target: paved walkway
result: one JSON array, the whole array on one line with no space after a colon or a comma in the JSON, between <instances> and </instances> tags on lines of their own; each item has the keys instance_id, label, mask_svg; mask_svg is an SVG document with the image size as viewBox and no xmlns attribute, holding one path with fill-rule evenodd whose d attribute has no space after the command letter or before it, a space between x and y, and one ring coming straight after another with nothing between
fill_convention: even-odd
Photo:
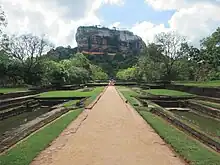
<instances>
[{"instance_id":1,"label":"paved walkway","mask_svg":"<svg viewBox=\"0 0 220 165\"><path fill-rule=\"evenodd\" d=\"M175 155L172 151L144 120L139 115L135 110L127 108L114 87L108 87L105 93L91 111L85 111L73 122L67 128L57 139L32 162L32 165L182 165L186 164Z\"/></svg>"}]
</instances>

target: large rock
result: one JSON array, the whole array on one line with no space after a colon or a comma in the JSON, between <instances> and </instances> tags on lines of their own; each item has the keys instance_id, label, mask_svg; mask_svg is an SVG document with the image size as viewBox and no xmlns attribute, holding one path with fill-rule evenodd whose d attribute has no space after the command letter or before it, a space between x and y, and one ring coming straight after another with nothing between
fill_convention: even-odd
<instances>
[{"instance_id":1,"label":"large rock","mask_svg":"<svg viewBox=\"0 0 220 165\"><path fill-rule=\"evenodd\" d=\"M83 52L88 52L96 54L102 54L107 53L112 54L119 52L125 54L132 54L130 53L136 54L142 52L146 45L143 41L139 36L135 35L131 32L127 31L121 31L113 29L104 28L100 28L96 26L82 26L77 29L76 37L76 41L78 45L78 51Z\"/></svg>"}]
</instances>

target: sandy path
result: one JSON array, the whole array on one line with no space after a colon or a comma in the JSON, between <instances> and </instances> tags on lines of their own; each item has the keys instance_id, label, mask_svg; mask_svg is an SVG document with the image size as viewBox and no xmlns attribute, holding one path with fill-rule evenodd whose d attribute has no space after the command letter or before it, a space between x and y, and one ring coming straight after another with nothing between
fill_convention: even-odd
<instances>
[{"instance_id":1,"label":"sandy path","mask_svg":"<svg viewBox=\"0 0 220 165\"><path fill-rule=\"evenodd\" d=\"M163 141L143 119L139 116L135 110L127 108L114 87L109 87L99 101L91 111L85 111L73 122L69 126L57 139L32 162L32 165L107 165L181 165L186 164L181 160L167 147Z\"/></svg>"}]
</instances>

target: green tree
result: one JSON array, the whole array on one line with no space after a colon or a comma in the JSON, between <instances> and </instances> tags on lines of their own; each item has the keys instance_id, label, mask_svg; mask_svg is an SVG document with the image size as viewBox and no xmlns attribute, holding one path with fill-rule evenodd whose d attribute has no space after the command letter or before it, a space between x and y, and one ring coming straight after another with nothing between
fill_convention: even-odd
<instances>
[{"instance_id":1,"label":"green tree","mask_svg":"<svg viewBox=\"0 0 220 165\"><path fill-rule=\"evenodd\" d=\"M117 72L116 77L116 78L120 80L131 81L136 80L137 68L136 67L132 67L130 68L124 69Z\"/></svg>"},{"instance_id":2,"label":"green tree","mask_svg":"<svg viewBox=\"0 0 220 165\"><path fill-rule=\"evenodd\" d=\"M182 54L180 49L182 44L183 44L187 41L185 41L185 37L181 36L178 33L174 32L169 32L165 33L163 32L157 35L156 34L155 40L156 44L160 46L162 50L162 53L164 56L163 62L165 67L165 79L167 80L171 80L173 77L173 72L175 71L173 67L174 67L175 63L183 54Z\"/></svg>"},{"instance_id":3,"label":"green tree","mask_svg":"<svg viewBox=\"0 0 220 165\"><path fill-rule=\"evenodd\" d=\"M43 38L38 37L31 34L23 34L25 35L15 36L15 35L10 38L6 39L3 45L3 49L5 53L12 58L17 60L18 61L23 65L25 70L24 71L23 80L24 78L25 83L30 84L35 84L35 80L33 78L32 74L37 67L38 66L40 66L39 63L42 55L51 49L52 46L50 42Z\"/></svg>"},{"instance_id":4,"label":"green tree","mask_svg":"<svg viewBox=\"0 0 220 165\"><path fill-rule=\"evenodd\" d=\"M92 80L107 80L108 79L108 75L99 67L95 65L90 65L90 66L92 73L92 78L91 76Z\"/></svg>"},{"instance_id":5,"label":"green tree","mask_svg":"<svg viewBox=\"0 0 220 165\"><path fill-rule=\"evenodd\" d=\"M202 56L203 60L209 64L214 68L217 70L220 65L220 26L212 35L208 37L203 39L201 42Z\"/></svg>"}]
</instances>

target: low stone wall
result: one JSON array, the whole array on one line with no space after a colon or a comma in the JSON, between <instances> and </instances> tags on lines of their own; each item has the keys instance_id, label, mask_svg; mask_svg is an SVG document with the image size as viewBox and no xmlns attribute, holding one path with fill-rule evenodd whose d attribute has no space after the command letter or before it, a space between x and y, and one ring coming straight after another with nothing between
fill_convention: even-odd
<instances>
[{"instance_id":1,"label":"low stone wall","mask_svg":"<svg viewBox=\"0 0 220 165\"><path fill-rule=\"evenodd\" d=\"M15 107L10 109L6 109L6 110L0 112L0 120L1 120L14 116L18 115L25 112L31 111L37 107L39 107L40 106L38 102L39 101L35 101L33 100L31 101L30 101L24 104L21 104Z\"/></svg>"},{"instance_id":2,"label":"low stone wall","mask_svg":"<svg viewBox=\"0 0 220 165\"><path fill-rule=\"evenodd\" d=\"M173 117L174 116L169 115L163 111L161 110L159 110L155 108L153 108L151 112L152 112L158 115L159 116L160 116L168 121L179 128L185 131L196 138L197 139L199 140L211 148L217 151L218 152L220 152L220 143L212 139L203 133L200 132L187 125Z\"/></svg>"},{"instance_id":3,"label":"low stone wall","mask_svg":"<svg viewBox=\"0 0 220 165\"><path fill-rule=\"evenodd\" d=\"M26 96L29 95L34 95L40 93L39 91L25 91L27 92L22 92L8 93L1 95L0 96L0 100L9 99L13 98Z\"/></svg>"},{"instance_id":4,"label":"low stone wall","mask_svg":"<svg viewBox=\"0 0 220 165\"><path fill-rule=\"evenodd\" d=\"M9 101L1 103L0 101L0 111L7 109L16 107L22 105L23 105L31 101L33 101L33 99L32 98L28 98L24 100L19 100L12 102L14 101Z\"/></svg>"},{"instance_id":5,"label":"low stone wall","mask_svg":"<svg viewBox=\"0 0 220 165\"><path fill-rule=\"evenodd\" d=\"M158 104L160 106L168 108L175 107L185 107L182 102L178 101L171 101L157 100L150 100L156 104Z\"/></svg>"},{"instance_id":6,"label":"low stone wall","mask_svg":"<svg viewBox=\"0 0 220 165\"><path fill-rule=\"evenodd\" d=\"M204 96L198 96L197 99L205 101L208 101L216 103L220 103L220 98L216 98Z\"/></svg>"},{"instance_id":7,"label":"low stone wall","mask_svg":"<svg viewBox=\"0 0 220 165\"><path fill-rule=\"evenodd\" d=\"M62 107L55 109L52 108L53 110L45 114L38 117L34 120L31 121L26 124L21 126L17 129L13 131L9 132L0 138L0 153L6 150L19 141L45 125L51 122L65 113L67 113L69 110Z\"/></svg>"},{"instance_id":8,"label":"low stone wall","mask_svg":"<svg viewBox=\"0 0 220 165\"><path fill-rule=\"evenodd\" d=\"M191 108L199 112L206 114L215 118L219 118L220 120L220 110L213 108L197 103L196 103L192 101L188 101L184 104L188 106L187 107Z\"/></svg>"},{"instance_id":9,"label":"low stone wall","mask_svg":"<svg viewBox=\"0 0 220 165\"><path fill-rule=\"evenodd\" d=\"M220 88L214 88L200 87L192 86L176 85L167 85L164 87L168 88L166 89L177 90L190 93L203 96L213 97L220 98Z\"/></svg>"},{"instance_id":10,"label":"low stone wall","mask_svg":"<svg viewBox=\"0 0 220 165\"><path fill-rule=\"evenodd\" d=\"M197 97L191 96L179 96L181 97L175 96L161 96L149 94L148 96L141 96L143 95L139 96L140 99L153 100L158 100L169 101L173 101L184 100L193 99Z\"/></svg>"}]
</instances>

